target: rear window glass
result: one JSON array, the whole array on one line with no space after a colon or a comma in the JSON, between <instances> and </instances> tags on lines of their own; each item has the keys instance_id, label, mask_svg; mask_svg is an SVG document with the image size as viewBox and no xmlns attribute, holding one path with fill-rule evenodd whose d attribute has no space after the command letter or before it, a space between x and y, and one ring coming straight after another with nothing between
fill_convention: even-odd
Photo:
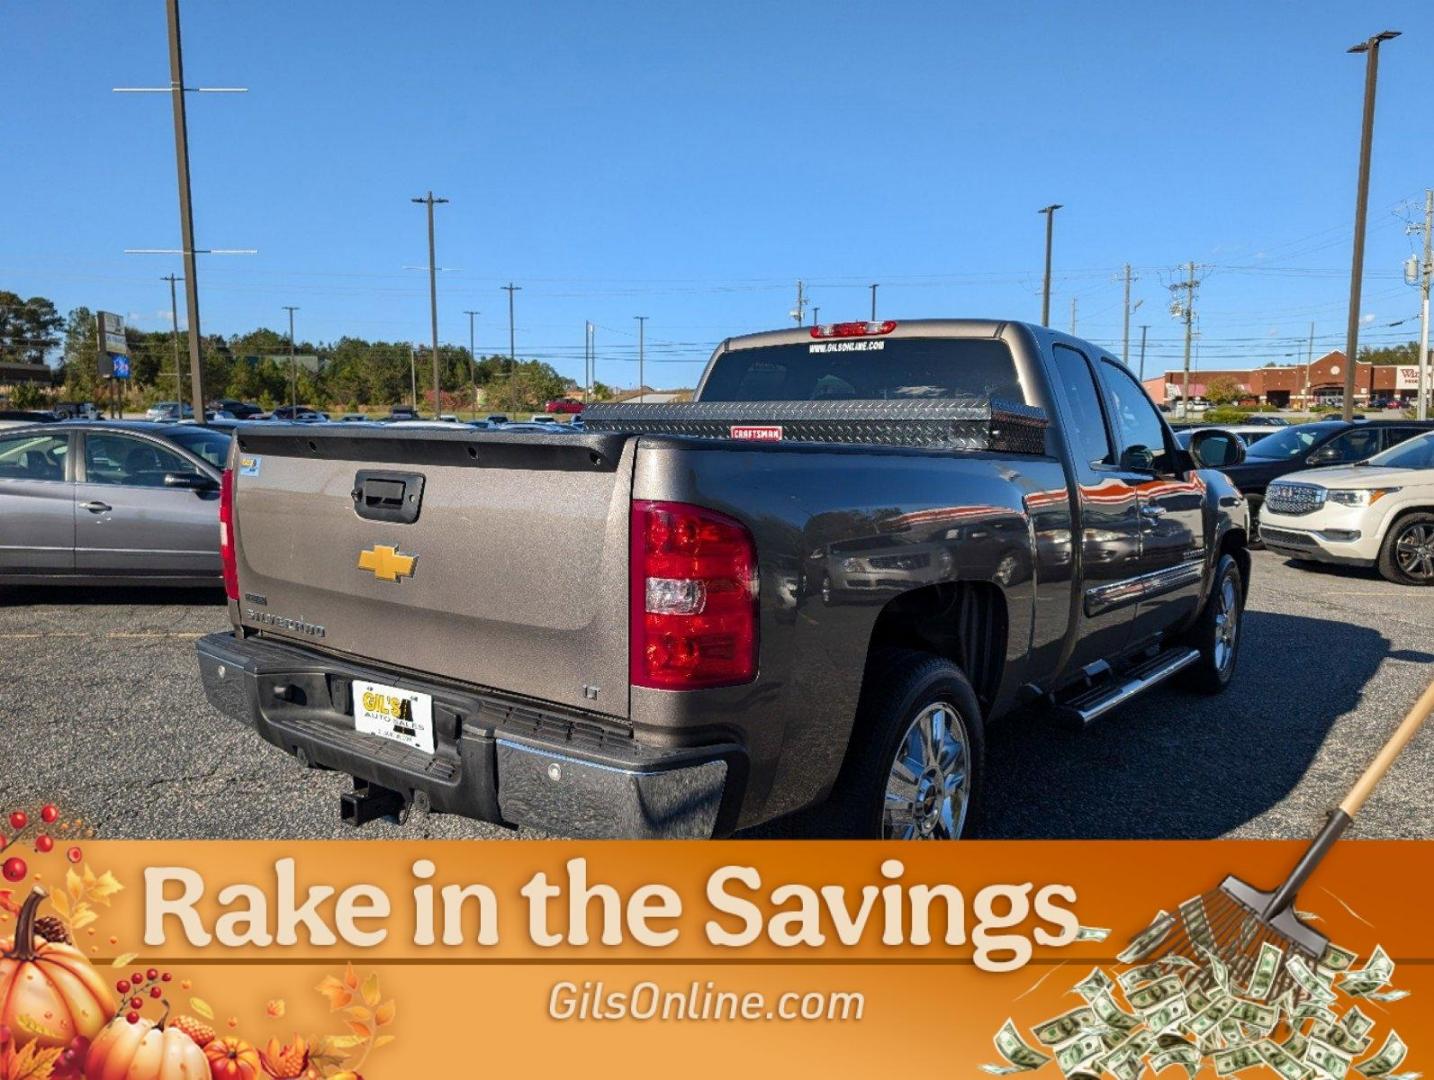
<instances>
[{"instance_id":1,"label":"rear window glass","mask_svg":"<svg viewBox=\"0 0 1434 1080\"><path fill-rule=\"evenodd\" d=\"M856 338L805 342L730 351L718 356L703 388L701 401L772 401L893 400L945 399L974 395L1024 402L1012 356L1006 343L989 339L913 338L882 339Z\"/></svg>"}]
</instances>

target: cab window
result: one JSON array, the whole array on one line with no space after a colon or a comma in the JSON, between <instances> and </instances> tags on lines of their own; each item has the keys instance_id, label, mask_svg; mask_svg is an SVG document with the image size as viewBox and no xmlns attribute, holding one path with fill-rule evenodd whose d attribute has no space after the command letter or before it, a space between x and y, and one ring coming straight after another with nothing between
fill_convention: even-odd
<instances>
[{"instance_id":1,"label":"cab window","mask_svg":"<svg viewBox=\"0 0 1434 1080\"><path fill-rule=\"evenodd\" d=\"M1105 359L1100 366L1112 400L1115 425L1122 448L1122 465L1163 474L1171 472L1171 459L1165 440L1165 427L1157 411L1133 376L1122 367Z\"/></svg>"},{"instance_id":2,"label":"cab window","mask_svg":"<svg viewBox=\"0 0 1434 1080\"><path fill-rule=\"evenodd\" d=\"M0 438L0 480L63 481L65 477L65 463L68 446L68 435L40 435L31 433Z\"/></svg>"},{"instance_id":3,"label":"cab window","mask_svg":"<svg viewBox=\"0 0 1434 1080\"><path fill-rule=\"evenodd\" d=\"M166 473L197 473L198 469L190 462L176 454L146 440L123 435L88 433L85 440L85 458L86 482L93 484L146 487L164 487Z\"/></svg>"},{"instance_id":4,"label":"cab window","mask_svg":"<svg viewBox=\"0 0 1434 1080\"><path fill-rule=\"evenodd\" d=\"M1114 456L1097 385L1085 356L1077 350L1057 343L1052 350L1058 390L1069 414L1068 426L1070 442L1081 465L1113 464Z\"/></svg>"}]
</instances>

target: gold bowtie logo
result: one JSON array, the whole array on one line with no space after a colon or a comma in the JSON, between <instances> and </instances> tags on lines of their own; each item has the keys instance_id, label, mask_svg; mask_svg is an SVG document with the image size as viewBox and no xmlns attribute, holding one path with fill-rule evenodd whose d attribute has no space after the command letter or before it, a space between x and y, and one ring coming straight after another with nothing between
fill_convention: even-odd
<instances>
[{"instance_id":1,"label":"gold bowtie logo","mask_svg":"<svg viewBox=\"0 0 1434 1080\"><path fill-rule=\"evenodd\" d=\"M393 546L377 545L373 548L361 551L358 558L357 568L371 571L379 581L397 582L401 577L413 575L416 556L401 554Z\"/></svg>"}]
</instances>

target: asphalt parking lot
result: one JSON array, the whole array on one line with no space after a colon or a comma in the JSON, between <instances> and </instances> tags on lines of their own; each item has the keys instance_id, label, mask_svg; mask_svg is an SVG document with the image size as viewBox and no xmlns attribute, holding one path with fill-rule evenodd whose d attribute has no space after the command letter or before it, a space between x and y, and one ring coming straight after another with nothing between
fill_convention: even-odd
<instances>
[{"instance_id":1,"label":"asphalt parking lot","mask_svg":"<svg viewBox=\"0 0 1434 1080\"><path fill-rule=\"evenodd\" d=\"M1131 703L1082 733L1067 733L1029 716L1015 717L990 734L984 836L1005 838L1308 837L1434 674L1434 591L1396 587L1365 571L1297 568L1268 553L1257 553L1239 671L1227 694L1207 699L1164 688ZM6 748L0 768L0 803L22 805L56 800L104 837L317 838L363 835L499 839L525 835L448 816L415 817L402 827L377 822L358 834L338 821L338 797L348 778L308 769L209 708L198 683L193 652L195 638L227 625L221 596L213 592L17 589L0 590L0 672ZM1434 838L1434 732L1419 735L1366 806L1354 835L1385 838Z\"/></svg>"}]
</instances>

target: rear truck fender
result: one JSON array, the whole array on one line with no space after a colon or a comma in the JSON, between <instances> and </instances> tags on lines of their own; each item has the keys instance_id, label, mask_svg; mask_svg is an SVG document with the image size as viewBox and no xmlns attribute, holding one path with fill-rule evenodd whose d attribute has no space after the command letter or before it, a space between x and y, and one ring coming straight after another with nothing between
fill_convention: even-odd
<instances>
[{"instance_id":1,"label":"rear truck fender","mask_svg":"<svg viewBox=\"0 0 1434 1080\"><path fill-rule=\"evenodd\" d=\"M899 627L906 612L922 611L929 626L911 636L950 655L983 647L995 649L985 690L992 712L1006 708L1023 676L1032 636L1035 581L1031 529L1013 463L995 455L818 446L708 444L645 436L638 447L633 499L680 502L708 508L743 522L755 539L759 566L759 665L756 680L742 685L690 692L632 689L631 719L636 737L659 745L731 740L745 747L750 767L740 818L745 827L808 807L826 797L845 759L877 627ZM940 624L942 613L977 610L967 605L977 596L990 598L979 610L999 613L1000 645L977 641ZM824 602L820 582L850 559L873 573L850 573L834 596Z\"/></svg>"}]
</instances>

